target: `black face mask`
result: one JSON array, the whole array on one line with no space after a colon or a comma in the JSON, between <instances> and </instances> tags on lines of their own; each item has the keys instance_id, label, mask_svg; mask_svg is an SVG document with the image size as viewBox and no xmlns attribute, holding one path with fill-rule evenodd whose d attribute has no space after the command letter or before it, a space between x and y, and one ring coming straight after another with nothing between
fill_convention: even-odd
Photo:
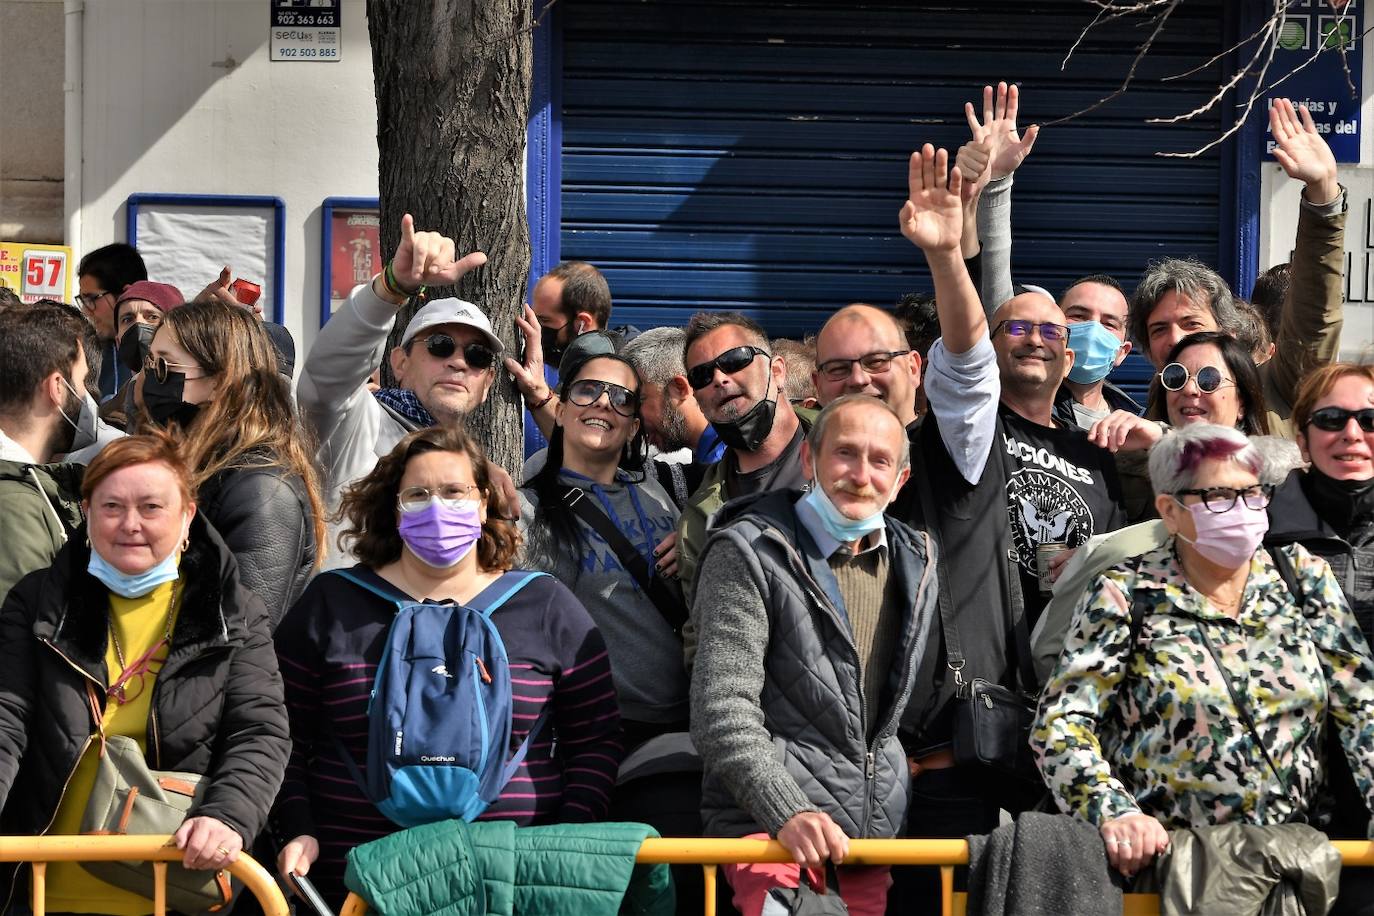
<instances>
[{"instance_id":1,"label":"black face mask","mask_svg":"<svg viewBox=\"0 0 1374 916\"><path fill-rule=\"evenodd\" d=\"M711 425L728 448L746 452L756 451L770 433L775 420L777 400L768 398L766 387L765 396L741 416L732 421L713 421ZM771 372L768 383L771 387Z\"/></svg>"},{"instance_id":2,"label":"black face mask","mask_svg":"<svg viewBox=\"0 0 1374 916\"><path fill-rule=\"evenodd\" d=\"M153 326L139 323L127 328L121 338L116 353L120 363L130 372L136 374L144 368L146 358L151 348L151 343L157 329Z\"/></svg>"},{"instance_id":3,"label":"black face mask","mask_svg":"<svg viewBox=\"0 0 1374 916\"><path fill-rule=\"evenodd\" d=\"M149 371L144 373L142 396L144 405L151 420L159 426L166 427L173 422L187 430L200 412L200 405L186 403L183 399L186 377L184 373L167 371L166 381L160 381L155 373Z\"/></svg>"},{"instance_id":4,"label":"black face mask","mask_svg":"<svg viewBox=\"0 0 1374 916\"><path fill-rule=\"evenodd\" d=\"M559 337L567 325L560 328L553 328L541 325L541 343L545 364L557 367L567 346L559 341Z\"/></svg>"}]
</instances>

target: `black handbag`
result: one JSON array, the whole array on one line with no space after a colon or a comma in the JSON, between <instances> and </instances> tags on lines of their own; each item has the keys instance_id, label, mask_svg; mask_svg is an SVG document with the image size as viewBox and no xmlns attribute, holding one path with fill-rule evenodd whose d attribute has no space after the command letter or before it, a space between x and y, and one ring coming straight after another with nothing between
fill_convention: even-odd
<instances>
[{"instance_id":1,"label":"black handbag","mask_svg":"<svg viewBox=\"0 0 1374 916\"><path fill-rule=\"evenodd\" d=\"M826 887L820 891L812 887L807 869L801 869L798 888L776 887L769 891L761 911L761 916L849 916L850 911L840 895L838 872L832 860L826 860Z\"/></svg>"},{"instance_id":2,"label":"black handbag","mask_svg":"<svg viewBox=\"0 0 1374 916\"><path fill-rule=\"evenodd\" d=\"M1030 732L1037 712L1038 698L1037 684L1031 664L1030 640L1018 567L1009 550L1003 554L1007 587L1002 603L1014 648L1013 687L1007 687L975 676L965 679L965 660L947 587L939 590L938 603L948 665L955 682L952 751L956 765L987 767L1013 779L998 783L992 793L1007 810L1023 810L1034 805L1046 791L1029 745ZM925 475L916 475L927 518L936 519L935 506ZM944 559L947 553L940 551L938 571L942 582L950 581ZM1010 461L1002 451L1004 466Z\"/></svg>"}]
</instances>

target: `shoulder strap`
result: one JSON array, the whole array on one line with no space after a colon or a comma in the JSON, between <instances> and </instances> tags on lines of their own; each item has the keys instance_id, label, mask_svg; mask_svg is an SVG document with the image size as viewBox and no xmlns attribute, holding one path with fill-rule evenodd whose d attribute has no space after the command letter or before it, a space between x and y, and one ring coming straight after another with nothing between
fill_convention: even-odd
<instances>
[{"instance_id":1,"label":"shoulder strap","mask_svg":"<svg viewBox=\"0 0 1374 916\"><path fill-rule=\"evenodd\" d=\"M551 703L545 705L538 718L513 756L503 769L500 784L502 789L509 783L525 759L534 739L538 736L550 716Z\"/></svg>"},{"instance_id":2,"label":"shoulder strap","mask_svg":"<svg viewBox=\"0 0 1374 916\"><path fill-rule=\"evenodd\" d=\"M508 570L498 579L464 605L468 608L488 617L525 586L536 578L547 574L539 571L517 570Z\"/></svg>"},{"instance_id":3,"label":"shoulder strap","mask_svg":"<svg viewBox=\"0 0 1374 916\"><path fill-rule=\"evenodd\" d=\"M1197 620L1196 625L1201 641L1215 663L1239 716L1253 738L1266 762L1285 794L1289 791L1287 785L1260 734L1247 704L1235 689L1231 679L1209 637L1203 622Z\"/></svg>"},{"instance_id":4,"label":"shoulder strap","mask_svg":"<svg viewBox=\"0 0 1374 916\"><path fill-rule=\"evenodd\" d=\"M569 487L562 494L564 505L605 541L615 554L624 568L636 581L674 632L679 634L687 618L687 610L680 596L675 596L659 576L654 575L640 553L602 510L585 497L585 492L579 488Z\"/></svg>"},{"instance_id":5,"label":"shoulder strap","mask_svg":"<svg viewBox=\"0 0 1374 916\"><path fill-rule=\"evenodd\" d=\"M326 571L344 579L363 589L399 606L404 606L411 601L408 597L397 591L389 592L380 587L365 580L350 570L340 569Z\"/></svg>"},{"instance_id":6,"label":"shoulder strap","mask_svg":"<svg viewBox=\"0 0 1374 916\"><path fill-rule=\"evenodd\" d=\"M1284 548L1275 546L1267 550L1278 573L1291 594L1301 604L1305 603L1305 596L1299 584L1296 570L1291 557Z\"/></svg>"},{"instance_id":7,"label":"shoulder strap","mask_svg":"<svg viewBox=\"0 0 1374 916\"><path fill-rule=\"evenodd\" d=\"M946 554L939 539L938 513L931 489L928 473L913 473L907 485L915 484L920 505L923 524L928 538L932 529L937 533L932 539L936 545L937 601L941 628L945 645L947 667L954 675L956 686L962 686L964 682L962 671L966 663L962 651L952 605L952 597L948 587L949 579L945 563Z\"/></svg>"},{"instance_id":8,"label":"shoulder strap","mask_svg":"<svg viewBox=\"0 0 1374 916\"><path fill-rule=\"evenodd\" d=\"M1004 594L1003 605L1013 644L1021 686L1024 691L1037 692L1037 679L1034 672L1026 605L1021 585L1020 567L1013 554L1014 548L1009 546L1003 555L1006 571L1007 590ZM1004 491L1016 470L1005 445L1004 425L999 412L994 428L992 448L998 452L1005 476Z\"/></svg>"}]
</instances>

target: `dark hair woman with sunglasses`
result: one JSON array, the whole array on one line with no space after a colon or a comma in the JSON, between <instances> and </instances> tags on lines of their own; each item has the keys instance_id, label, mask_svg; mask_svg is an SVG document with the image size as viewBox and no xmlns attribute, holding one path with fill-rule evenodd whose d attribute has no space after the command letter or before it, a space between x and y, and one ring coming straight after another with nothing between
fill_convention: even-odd
<instances>
[{"instance_id":1,"label":"dark hair woman with sunglasses","mask_svg":"<svg viewBox=\"0 0 1374 916\"><path fill-rule=\"evenodd\" d=\"M167 312L151 340L148 362L135 391L146 422L169 429L178 439L200 495L201 514L214 526L238 561L240 578L266 605L273 629L303 591L323 551L325 528L311 442L298 418L288 381L279 374L275 351L259 320L245 308L212 301L190 304Z\"/></svg>"},{"instance_id":2,"label":"dark hair woman with sunglasses","mask_svg":"<svg viewBox=\"0 0 1374 916\"><path fill-rule=\"evenodd\" d=\"M1310 466L1292 471L1275 496L1270 508L1270 528L1265 542L1273 547L1299 543L1328 562L1367 640L1374 642L1374 366L1339 363L1317 369L1302 381L1295 399L1293 419L1299 447ZM1363 838L1369 817L1338 757L1329 756L1338 817L1328 832L1335 837ZM1374 893L1367 897L1374 913Z\"/></svg>"},{"instance_id":3,"label":"dark hair woman with sunglasses","mask_svg":"<svg viewBox=\"0 0 1374 916\"><path fill-rule=\"evenodd\" d=\"M611 353L590 357L560 379L560 405L543 467L521 488L521 528L526 540L526 566L550 572L567 584L585 605L606 639L629 749L660 733L686 731L688 688L680 640L658 603L671 602L670 576L676 569L675 543L659 549L675 530L679 512L664 489L644 472L644 436L639 411L640 382L635 369L624 357Z\"/></svg>"},{"instance_id":4,"label":"dark hair woman with sunglasses","mask_svg":"<svg viewBox=\"0 0 1374 916\"><path fill-rule=\"evenodd\" d=\"M1097 422L1088 435L1097 444L1118 454L1118 468L1126 495L1128 521L1134 522L1153 516L1153 491L1149 486L1145 464L1147 451L1171 429L1204 422L1234 428L1248 435L1269 435L1268 414L1259 373L1246 347L1228 334L1211 331L1192 334L1180 340L1168 353L1164 368L1153 378L1150 405L1164 404L1168 423L1120 410Z\"/></svg>"}]
</instances>

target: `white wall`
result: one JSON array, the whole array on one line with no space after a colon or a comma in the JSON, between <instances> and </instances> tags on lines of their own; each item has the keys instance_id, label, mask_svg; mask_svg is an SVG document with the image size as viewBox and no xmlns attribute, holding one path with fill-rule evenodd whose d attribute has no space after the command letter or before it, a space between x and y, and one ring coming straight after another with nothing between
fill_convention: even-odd
<instances>
[{"instance_id":1,"label":"white wall","mask_svg":"<svg viewBox=\"0 0 1374 916\"><path fill-rule=\"evenodd\" d=\"M269 195L283 198L286 208L285 320L303 354L318 327L320 287L320 205L327 196L377 196L377 159L375 106L364 0L343 0L342 60L331 63L269 61L269 4L264 0L86 0L82 42L82 149L79 239L68 239L79 255L109 242L125 240L125 200L133 193L199 193Z\"/></svg>"}]
</instances>

